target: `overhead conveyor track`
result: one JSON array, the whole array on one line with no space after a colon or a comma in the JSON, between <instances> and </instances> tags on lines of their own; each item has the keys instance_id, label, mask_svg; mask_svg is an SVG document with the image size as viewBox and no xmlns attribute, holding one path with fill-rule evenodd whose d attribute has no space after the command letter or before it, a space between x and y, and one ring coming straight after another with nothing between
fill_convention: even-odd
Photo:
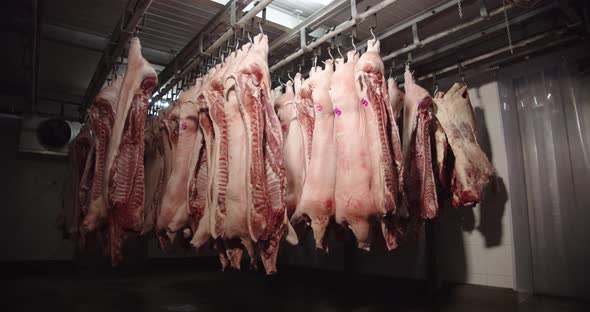
<instances>
[{"instance_id":1,"label":"overhead conveyor track","mask_svg":"<svg viewBox=\"0 0 590 312\"><path fill-rule=\"evenodd\" d=\"M406 58L414 63L425 63L431 59L453 51L461 47L481 41L485 36L500 32L553 10L563 9L563 1L544 1L529 10L522 12L522 8L509 1L495 7L488 7L489 0L447 0L439 3L407 19L390 26L375 35L376 39L382 40L411 31L411 39L408 44L393 51L385 49L382 59L386 62L401 59L392 67L394 71L401 69ZM273 0L232 0L220 8L200 29L184 46L158 75L159 84L150 103L150 107L164 99L169 101L214 63L220 60L220 56L231 50L238 38L243 39L246 29L255 25L256 15L263 11L263 23L266 18L266 8ZM389 14L382 11L399 0L384 0L374 3L362 12L358 9L361 0L333 0L311 15L281 35L270 40L269 49L271 58L280 60L270 66L270 72L277 76L277 70L295 61L301 61L304 55L318 49L327 44L333 44L335 39L342 35L356 34L356 27L363 22L375 19L370 31L375 30L378 14ZM148 11L152 0L130 0L124 15L119 21L87 90L81 110L82 114L104 83L132 34L141 22L142 16L153 14L152 10ZM471 18L461 16L461 22L435 34L429 33L422 39L422 33L427 33L424 27L430 20L435 21L442 14L458 9L460 3ZM164 41L172 43L179 36L186 38L178 28L170 28L165 31L172 34L172 38L159 38ZM334 27L328 28L333 25L335 16L340 16L348 9L350 18ZM298 49L292 53L284 56L285 48L290 43L295 43L295 38L299 38ZM145 34L146 38L165 35L164 31L152 25L150 33ZM502 22L497 18L511 11L521 12ZM327 29L324 34L316 38L309 36L310 32L318 29ZM368 39L364 40L356 44L356 50L361 51L366 49ZM566 15L570 21L569 26L574 25L575 15L570 12ZM455 38L443 46L439 46L440 41ZM188 4L179 1L172 1L182 7ZM156 25L167 24L163 21L156 21ZM220 26L227 29L219 34ZM251 10L243 12L250 4ZM497 23L489 23L496 19ZM463 36L456 40L457 35Z\"/></svg>"},{"instance_id":2,"label":"overhead conveyor track","mask_svg":"<svg viewBox=\"0 0 590 312\"><path fill-rule=\"evenodd\" d=\"M175 67L175 71L170 77L166 76L160 77L162 84L169 80L171 81L160 88L157 93L152 99L150 105L152 105L157 102L172 89L180 83L184 79L189 72L195 69L202 63L205 58L202 56L207 56L213 53L232 38L238 29L242 29L249 22L260 12L266 8L273 0L263 0L256 3L256 5L242 17L237 21L235 21L238 6L237 5L238 1L230 1L224 8L224 13L228 9L232 11L232 15L231 28L229 29L208 47L205 50L203 46L204 37L195 37L199 45L196 53L199 55L193 54L194 57L187 62L183 67Z\"/></svg>"}]
</instances>

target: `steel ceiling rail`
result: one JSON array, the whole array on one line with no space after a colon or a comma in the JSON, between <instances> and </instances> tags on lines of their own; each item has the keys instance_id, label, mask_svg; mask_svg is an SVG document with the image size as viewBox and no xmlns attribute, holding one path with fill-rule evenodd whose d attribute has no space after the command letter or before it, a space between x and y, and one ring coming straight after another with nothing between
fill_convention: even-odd
<instances>
[{"instance_id":1,"label":"steel ceiling rail","mask_svg":"<svg viewBox=\"0 0 590 312\"><path fill-rule=\"evenodd\" d=\"M446 37L459 31L463 30L481 23L487 20L489 17L480 16L442 32L431 36L427 38L414 43L403 48L390 53L383 57L383 61L387 61L391 59L412 51L416 49L424 46L428 44ZM513 4L507 4L504 6L502 6L488 13L490 18L491 17L504 13L504 10L508 11L516 6Z\"/></svg>"},{"instance_id":2,"label":"steel ceiling rail","mask_svg":"<svg viewBox=\"0 0 590 312\"><path fill-rule=\"evenodd\" d=\"M299 35L301 28L313 28L319 26L319 25L340 12L342 10L350 4L350 0L336 0L324 6L324 7L307 18L292 29L287 32L272 42L270 46L270 51L273 51L281 47L295 37Z\"/></svg>"},{"instance_id":3,"label":"steel ceiling rail","mask_svg":"<svg viewBox=\"0 0 590 312\"><path fill-rule=\"evenodd\" d=\"M381 40L390 37L396 34L413 26L413 25L423 21L448 9L457 7L457 2L461 1L465 2L465 0L453 0L440 3L430 8L419 14L412 17L407 20L388 29L381 33L376 35L377 40ZM367 47L367 40L362 41L364 42L357 44L357 50L361 50Z\"/></svg>"},{"instance_id":4,"label":"steel ceiling rail","mask_svg":"<svg viewBox=\"0 0 590 312\"><path fill-rule=\"evenodd\" d=\"M118 58L121 56L126 45L133 33L137 28L142 18L152 3L152 0L137 0L135 1L129 0L122 16L119 20L112 34L110 41L106 46L84 96L82 104L80 107L80 113L84 116L85 109L89 106L104 83Z\"/></svg>"},{"instance_id":5,"label":"steel ceiling rail","mask_svg":"<svg viewBox=\"0 0 590 312\"><path fill-rule=\"evenodd\" d=\"M474 65L475 64L497 56L510 51L510 47L506 46L480 55L476 57L467 60L460 64L453 65L440 69L419 77L415 81L420 81L428 79L433 79L435 75L438 79L443 75L460 69L464 70L466 66ZM520 41L513 44L514 49L524 48L531 45L553 36L560 36L565 33L563 29L551 30ZM555 41L550 42L544 46L527 50L524 54L541 51L550 47L565 43L577 37L574 36L568 36L566 37L562 37ZM519 53L514 55L510 55L510 57L518 57ZM403 89L404 83L402 83L398 86Z\"/></svg>"},{"instance_id":6,"label":"steel ceiling rail","mask_svg":"<svg viewBox=\"0 0 590 312\"><path fill-rule=\"evenodd\" d=\"M506 29L506 23L503 21L493 26L487 28L483 30L479 31L445 46L428 52L415 57L412 59L412 63L418 63L432 58L440 54L450 51L466 44L468 44L486 36L492 33ZM517 24L547 12L557 7L557 3L553 3L533 10L509 20L509 25ZM394 69L402 69L405 65L401 64Z\"/></svg>"},{"instance_id":7,"label":"steel ceiling rail","mask_svg":"<svg viewBox=\"0 0 590 312\"><path fill-rule=\"evenodd\" d=\"M242 28L260 12L274 0L261 0L249 11L241 18L236 23L214 42L204 51L204 54L211 54L229 40L235 33L236 29ZM159 90L157 95L152 98L150 105L152 105L158 101L176 85L180 82L185 75L200 64L203 58L201 57L197 57L189 61L189 63L182 67L183 71L171 77L172 81Z\"/></svg>"},{"instance_id":8,"label":"steel ceiling rail","mask_svg":"<svg viewBox=\"0 0 590 312\"><path fill-rule=\"evenodd\" d=\"M329 30L327 33L308 44L307 44L294 53L270 67L270 72L273 72L279 68L293 61L307 52L311 51L325 42L345 31L351 28L390 5L398 1L399 0L383 0L383 1L375 5L364 12L357 15L351 19L344 22L334 28Z\"/></svg>"},{"instance_id":9,"label":"steel ceiling rail","mask_svg":"<svg viewBox=\"0 0 590 312\"><path fill-rule=\"evenodd\" d=\"M177 73L181 69L186 67L187 65L198 53L199 44L203 41L205 36L211 32L228 12L231 10L232 2L239 2L238 0L234 0L228 2L225 6L218 11L215 15L184 47L176 56L165 68L158 76L159 86L161 87L166 85ZM244 6L253 0L249 0Z\"/></svg>"}]
</instances>

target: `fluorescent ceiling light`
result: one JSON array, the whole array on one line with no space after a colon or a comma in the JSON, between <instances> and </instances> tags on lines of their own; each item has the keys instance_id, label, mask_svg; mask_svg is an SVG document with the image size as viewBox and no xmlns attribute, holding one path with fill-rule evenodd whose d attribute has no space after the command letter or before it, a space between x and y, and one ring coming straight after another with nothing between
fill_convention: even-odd
<instances>
[{"instance_id":1,"label":"fluorescent ceiling light","mask_svg":"<svg viewBox=\"0 0 590 312\"><path fill-rule=\"evenodd\" d=\"M275 6L271 3L266 10L266 19L271 22L282 26L287 28L292 29L305 19L295 12L282 9ZM308 3L314 3L322 5L327 5L335 0L298 0L299 2ZM255 2L251 2L248 6L243 9L243 13L250 10L254 7ZM228 0L211 0L211 1L225 5L230 1ZM325 30L319 32L317 31L310 34L311 36L318 37L323 34ZM262 19L262 12L260 12L256 16Z\"/></svg>"}]
</instances>

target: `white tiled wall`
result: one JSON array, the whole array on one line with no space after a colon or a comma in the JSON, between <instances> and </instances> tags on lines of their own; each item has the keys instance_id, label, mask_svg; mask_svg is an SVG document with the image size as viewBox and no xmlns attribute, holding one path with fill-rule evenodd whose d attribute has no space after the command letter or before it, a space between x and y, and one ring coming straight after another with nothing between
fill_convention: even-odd
<instances>
[{"instance_id":1,"label":"white tiled wall","mask_svg":"<svg viewBox=\"0 0 590 312\"><path fill-rule=\"evenodd\" d=\"M482 203L472 209L463 209L458 211L452 208L448 208L442 213L438 227L438 232L439 269L442 273L442 278L449 281L509 288L514 288L514 259L510 197L508 193L508 181L507 160L498 94L498 86L494 73L489 74L467 81L471 101L475 108L478 125L478 140L491 159L499 179L492 182L484 192ZM450 86L452 80L440 85ZM486 145L486 132L489 139Z\"/></svg>"}]
</instances>

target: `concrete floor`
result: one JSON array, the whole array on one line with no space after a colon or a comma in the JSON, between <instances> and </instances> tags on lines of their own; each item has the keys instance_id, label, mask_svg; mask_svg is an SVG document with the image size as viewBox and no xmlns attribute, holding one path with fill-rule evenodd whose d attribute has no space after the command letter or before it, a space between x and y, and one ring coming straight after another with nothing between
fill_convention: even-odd
<instances>
[{"instance_id":1,"label":"concrete floor","mask_svg":"<svg viewBox=\"0 0 590 312\"><path fill-rule=\"evenodd\" d=\"M422 282L367 276L350 275L345 273L282 268L277 276L268 276L255 272L219 272L210 265L159 265L146 266L135 270L122 269L84 270L73 273L71 269L49 270L41 267L25 273L3 267L0 279L0 311L126 311L170 311L174 312L209 311L280 311L317 312L346 311L356 312L375 311L521 311L589 311L588 306L576 301L542 297L523 298L511 290L469 285L444 286L434 296L429 296Z\"/></svg>"}]
</instances>

